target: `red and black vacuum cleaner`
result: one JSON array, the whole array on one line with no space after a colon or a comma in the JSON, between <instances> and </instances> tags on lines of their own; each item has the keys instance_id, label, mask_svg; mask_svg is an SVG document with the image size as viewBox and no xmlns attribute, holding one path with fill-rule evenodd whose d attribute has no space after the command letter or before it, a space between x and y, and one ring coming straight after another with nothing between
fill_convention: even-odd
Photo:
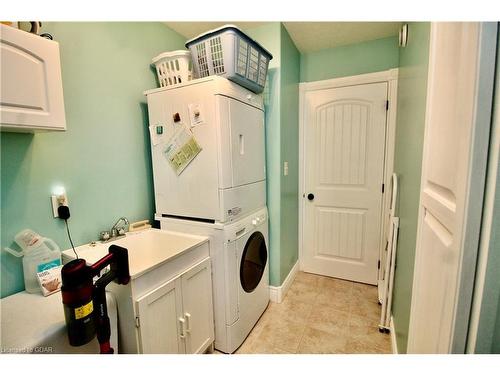
<instances>
[{"instance_id":1,"label":"red and black vacuum cleaner","mask_svg":"<svg viewBox=\"0 0 500 375\"><path fill-rule=\"evenodd\" d=\"M61 292L69 341L71 346L81 346L91 341L97 335L101 354L112 354L114 351L110 344L111 327L107 311L105 288L113 279L119 284L127 284L130 280L127 248L111 245L108 250L109 253L91 266L87 266L85 259L76 259L64 265L61 271L62 281ZM93 281L108 264L111 269L94 282Z\"/></svg>"}]
</instances>

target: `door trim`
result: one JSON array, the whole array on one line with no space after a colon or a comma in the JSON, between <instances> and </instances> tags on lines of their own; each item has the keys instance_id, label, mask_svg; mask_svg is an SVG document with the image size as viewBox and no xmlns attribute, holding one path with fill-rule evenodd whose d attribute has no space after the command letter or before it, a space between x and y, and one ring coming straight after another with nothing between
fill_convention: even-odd
<instances>
[{"instance_id":1,"label":"door trim","mask_svg":"<svg viewBox=\"0 0 500 375\"><path fill-rule=\"evenodd\" d=\"M305 95L307 92L358 85L386 82L388 86L388 95L389 107L387 112L386 127L384 165L384 171L383 178L386 189L390 186L391 178L394 168L394 158L396 127L397 94L398 80L398 76L399 72L398 67L384 71L312 82L305 82L299 83L299 193L298 197L299 215L299 269L303 269L302 263L303 257L303 217L305 209L305 201L302 194L306 194L304 173L306 164L304 152L305 126L305 121L304 117L305 113ZM379 259L382 259L384 233L386 233L388 222L388 217L390 201L390 195L385 193L382 198L382 214L381 228L379 239ZM382 276L381 267L378 271L378 281L380 281Z\"/></svg>"}]
</instances>

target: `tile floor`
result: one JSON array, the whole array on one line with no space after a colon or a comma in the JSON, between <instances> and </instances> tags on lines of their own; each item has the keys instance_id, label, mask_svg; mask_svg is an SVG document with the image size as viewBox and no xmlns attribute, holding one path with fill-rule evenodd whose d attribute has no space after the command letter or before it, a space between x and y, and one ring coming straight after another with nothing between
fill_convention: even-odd
<instances>
[{"instance_id":1,"label":"tile floor","mask_svg":"<svg viewBox=\"0 0 500 375\"><path fill-rule=\"evenodd\" d=\"M311 354L330 353L371 353L392 353L390 335L378 332L378 324L380 316L380 309L377 298L377 288L373 286L301 272L299 272L281 304L271 303L236 354L280 354L303 353Z\"/></svg>"}]
</instances>

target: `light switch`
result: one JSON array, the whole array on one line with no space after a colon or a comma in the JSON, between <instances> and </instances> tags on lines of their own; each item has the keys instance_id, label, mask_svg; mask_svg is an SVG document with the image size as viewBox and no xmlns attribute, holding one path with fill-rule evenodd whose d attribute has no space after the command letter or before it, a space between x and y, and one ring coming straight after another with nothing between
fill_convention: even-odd
<instances>
[{"instance_id":1,"label":"light switch","mask_svg":"<svg viewBox=\"0 0 500 375\"><path fill-rule=\"evenodd\" d=\"M284 163L284 176L287 176L288 174L288 163L286 160Z\"/></svg>"}]
</instances>

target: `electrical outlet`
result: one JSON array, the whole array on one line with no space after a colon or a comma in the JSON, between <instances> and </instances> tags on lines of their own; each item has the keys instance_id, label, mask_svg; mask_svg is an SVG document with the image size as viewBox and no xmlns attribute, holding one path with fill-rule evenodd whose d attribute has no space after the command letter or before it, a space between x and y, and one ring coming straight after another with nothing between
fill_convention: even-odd
<instances>
[{"instance_id":1,"label":"electrical outlet","mask_svg":"<svg viewBox=\"0 0 500 375\"><path fill-rule=\"evenodd\" d=\"M59 216L58 211L58 207L62 205L68 206L69 204L67 196L65 192L59 195L52 195L51 198L53 212L54 218L60 217Z\"/></svg>"},{"instance_id":2,"label":"electrical outlet","mask_svg":"<svg viewBox=\"0 0 500 375\"><path fill-rule=\"evenodd\" d=\"M284 176L287 176L288 174L288 163L286 160L284 163Z\"/></svg>"}]
</instances>

